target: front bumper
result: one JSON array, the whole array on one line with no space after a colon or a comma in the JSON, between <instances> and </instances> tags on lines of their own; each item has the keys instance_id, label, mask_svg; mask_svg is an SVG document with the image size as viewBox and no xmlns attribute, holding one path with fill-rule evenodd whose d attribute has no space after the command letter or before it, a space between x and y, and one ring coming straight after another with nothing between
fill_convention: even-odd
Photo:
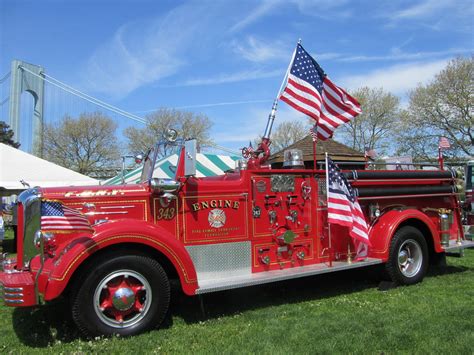
<instances>
[{"instance_id":1,"label":"front bumper","mask_svg":"<svg viewBox=\"0 0 474 355\"><path fill-rule=\"evenodd\" d=\"M18 271L14 268L15 264L13 259L2 260L3 269L0 273L0 300L3 300L5 305L15 307L27 307L37 305L34 277L32 273L28 271Z\"/></svg>"}]
</instances>

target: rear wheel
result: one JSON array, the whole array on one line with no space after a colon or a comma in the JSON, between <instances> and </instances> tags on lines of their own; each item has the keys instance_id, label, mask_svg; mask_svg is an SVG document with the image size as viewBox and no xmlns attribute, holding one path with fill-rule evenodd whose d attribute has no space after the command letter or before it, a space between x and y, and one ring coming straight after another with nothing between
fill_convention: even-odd
<instances>
[{"instance_id":1,"label":"rear wheel","mask_svg":"<svg viewBox=\"0 0 474 355\"><path fill-rule=\"evenodd\" d=\"M98 261L88 268L89 274L82 279L80 284L74 291L72 297L72 316L79 329L86 335L91 336L119 334L123 336L134 335L158 326L163 320L168 309L170 296L170 288L167 276L160 264L153 259L142 256L131 255L127 256L117 256L105 261Z\"/></svg>"},{"instance_id":2,"label":"rear wheel","mask_svg":"<svg viewBox=\"0 0 474 355\"><path fill-rule=\"evenodd\" d=\"M407 285L414 284L421 281L424 277L427 271L428 265L428 247L425 238L419 230L410 226L406 226L397 231L391 241L389 255L389 259L386 265L387 272L392 280L399 284Z\"/></svg>"}]
</instances>

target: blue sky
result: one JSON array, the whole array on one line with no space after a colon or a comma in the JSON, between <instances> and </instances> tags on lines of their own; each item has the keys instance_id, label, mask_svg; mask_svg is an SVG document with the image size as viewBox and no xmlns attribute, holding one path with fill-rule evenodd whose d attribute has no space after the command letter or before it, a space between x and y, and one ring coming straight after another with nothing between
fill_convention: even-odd
<instances>
[{"instance_id":1,"label":"blue sky","mask_svg":"<svg viewBox=\"0 0 474 355\"><path fill-rule=\"evenodd\" d=\"M474 51L473 26L474 6L472 1L458 0L385 1L307 0L240 1L86 0L0 0L0 76L9 71L11 60L15 58L43 66L48 74L93 96L140 116L158 107L176 107L207 114L214 123L212 135L216 143L233 148L241 147L263 132L272 101L276 96L296 42L300 37L304 46L338 85L352 90L362 86L381 87L397 95L406 103L406 92L420 83L426 83L454 57L471 55ZM303 116L280 102L276 123L291 120L306 120Z\"/></svg>"}]
</instances>

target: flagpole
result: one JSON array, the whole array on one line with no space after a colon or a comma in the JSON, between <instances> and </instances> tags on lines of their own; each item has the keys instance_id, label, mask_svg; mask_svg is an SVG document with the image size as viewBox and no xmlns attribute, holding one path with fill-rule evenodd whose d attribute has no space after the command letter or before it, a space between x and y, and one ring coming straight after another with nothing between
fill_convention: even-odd
<instances>
[{"instance_id":1,"label":"flagpole","mask_svg":"<svg viewBox=\"0 0 474 355\"><path fill-rule=\"evenodd\" d=\"M327 201L327 208L329 204L329 178L328 159L328 154L329 153L325 152L325 159L326 179ZM329 248L329 266L332 267L332 252L331 233L331 224L332 223L328 222L328 238L329 244L328 242ZM327 214L328 212L329 214L329 208L328 210Z\"/></svg>"},{"instance_id":2,"label":"flagpole","mask_svg":"<svg viewBox=\"0 0 474 355\"><path fill-rule=\"evenodd\" d=\"M314 128L313 126L313 131L315 134L315 138L313 140L313 170L315 171L317 168L317 158L316 156L317 152L316 147L317 149L317 140L318 140L317 136L317 132L314 132Z\"/></svg>"},{"instance_id":3,"label":"flagpole","mask_svg":"<svg viewBox=\"0 0 474 355\"><path fill-rule=\"evenodd\" d=\"M438 158L440 170L444 170L444 165L442 151L441 147L439 145L438 150Z\"/></svg>"},{"instance_id":4,"label":"flagpole","mask_svg":"<svg viewBox=\"0 0 474 355\"><path fill-rule=\"evenodd\" d=\"M275 99L273 103L271 112L269 115L266 128L262 139L269 140L273 124L275 118L278 105L278 102L281 92L287 81L288 76L291 69L292 64L296 55L296 53L297 47L295 47L294 51L284 77L281 84ZM299 39L297 44L301 44L301 39Z\"/></svg>"}]
</instances>

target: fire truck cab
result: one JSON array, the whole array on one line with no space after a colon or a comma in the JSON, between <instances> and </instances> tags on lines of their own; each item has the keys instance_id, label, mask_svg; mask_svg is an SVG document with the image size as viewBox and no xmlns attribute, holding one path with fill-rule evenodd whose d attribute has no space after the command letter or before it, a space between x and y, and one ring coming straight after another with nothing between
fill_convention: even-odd
<instances>
[{"instance_id":1,"label":"fire truck cab","mask_svg":"<svg viewBox=\"0 0 474 355\"><path fill-rule=\"evenodd\" d=\"M265 163L269 153L269 140L264 138L256 152L247 152L248 159L242 161L237 168L217 177L196 177L196 141L176 139L175 132L170 132L165 140L159 143L147 154L140 183L127 185L28 189L19 196L18 213L18 254L15 259L4 255L0 277L0 296L8 306L35 306L62 296L70 299L72 316L81 331L89 335L133 335L158 326L164 318L170 302L170 278L179 280L183 292L189 296L384 263L389 277L398 284L412 284L422 280L430 264L446 252L473 246L473 242L464 239L461 225L460 208L455 189L455 174L450 171L345 171L346 176L358 192L360 204L369 225L370 250L365 259L355 262L356 249L346 227L327 224L326 171L305 167L301 155L296 151L290 154L282 169L273 169ZM54 232L41 230L41 206L47 201L59 201L64 206L77 210L88 218L91 228L85 231L58 230ZM161 167L175 172L175 179L162 179L153 176L159 155L174 150L179 151L179 158Z\"/></svg>"}]
</instances>

